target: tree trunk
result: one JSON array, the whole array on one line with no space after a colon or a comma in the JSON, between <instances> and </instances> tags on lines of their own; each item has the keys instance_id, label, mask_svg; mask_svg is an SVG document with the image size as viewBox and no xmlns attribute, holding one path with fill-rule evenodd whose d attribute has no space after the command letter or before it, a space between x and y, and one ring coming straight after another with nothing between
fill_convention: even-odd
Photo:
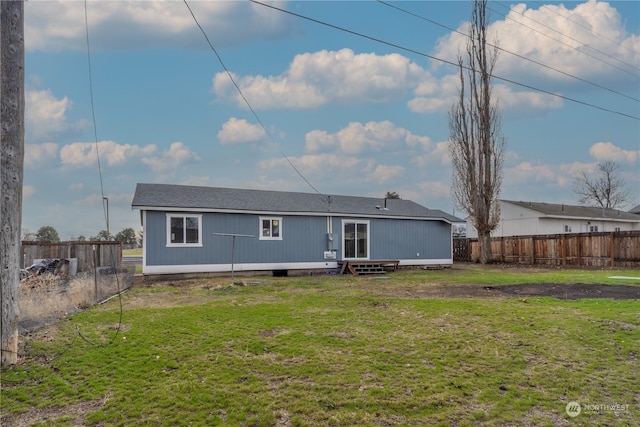
<instances>
[{"instance_id":1,"label":"tree trunk","mask_svg":"<svg viewBox=\"0 0 640 427\"><path fill-rule=\"evenodd\" d=\"M490 232L486 231L486 232L478 232L479 257L479 262L482 264L489 264L492 260L491 241L491 237Z\"/></svg>"},{"instance_id":2,"label":"tree trunk","mask_svg":"<svg viewBox=\"0 0 640 427\"><path fill-rule=\"evenodd\" d=\"M0 364L4 366L16 364L18 360L18 322L19 308L21 224L24 145L24 25L23 17L24 7L23 1L0 1L0 186L0 302L1 312L0 337L1 353Z\"/></svg>"}]
</instances>

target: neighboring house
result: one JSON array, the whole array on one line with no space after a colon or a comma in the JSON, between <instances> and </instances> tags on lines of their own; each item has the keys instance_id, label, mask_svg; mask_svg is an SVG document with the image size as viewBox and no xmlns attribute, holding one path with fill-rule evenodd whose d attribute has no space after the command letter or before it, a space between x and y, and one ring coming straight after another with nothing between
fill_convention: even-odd
<instances>
[{"instance_id":1,"label":"neighboring house","mask_svg":"<svg viewBox=\"0 0 640 427\"><path fill-rule=\"evenodd\" d=\"M431 210L409 200L373 198L272 191L155 184L137 184L131 208L140 210L143 229L143 274L160 274L232 271L232 262L235 271L275 271L327 269L337 268L339 260L396 260L401 265L452 265L452 223L461 220L439 210Z\"/></svg>"},{"instance_id":2,"label":"neighboring house","mask_svg":"<svg viewBox=\"0 0 640 427\"><path fill-rule=\"evenodd\" d=\"M501 217L500 224L492 233L492 237L557 234L568 233L605 232L640 230L640 216L632 213L613 209L606 209L598 207L588 207L560 204L500 200ZM477 231L469 219L467 225L467 238L477 238Z\"/></svg>"}]
</instances>

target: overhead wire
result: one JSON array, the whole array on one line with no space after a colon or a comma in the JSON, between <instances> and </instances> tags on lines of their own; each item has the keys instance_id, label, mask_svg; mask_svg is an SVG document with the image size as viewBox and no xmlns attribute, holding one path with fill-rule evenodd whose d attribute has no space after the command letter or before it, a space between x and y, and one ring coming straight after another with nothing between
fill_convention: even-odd
<instances>
[{"instance_id":1,"label":"overhead wire","mask_svg":"<svg viewBox=\"0 0 640 427\"><path fill-rule=\"evenodd\" d=\"M249 0L253 3L275 10L312 22L369 40L410 53L450 65L457 67L462 66L455 62L441 58L410 48L353 30L333 24L292 11L278 7L274 5L261 2L257 0ZM493 74L494 79L529 89L571 102L606 112L640 121L640 116L634 116L634 115L611 109L556 93L527 84ZM469 71L469 67L462 65L463 68Z\"/></svg>"},{"instance_id":2,"label":"overhead wire","mask_svg":"<svg viewBox=\"0 0 640 427\"><path fill-rule=\"evenodd\" d=\"M539 30L500 12L490 7L486 8L501 16L520 25L559 43L577 51L607 65L637 78L638 74L637 74L606 61L600 57L583 50L578 49L574 46ZM640 68L619 59L607 53L586 44L569 35L563 33L545 24L525 15L521 16L532 21L579 44L583 47L588 48L620 63L633 68L640 69ZM495 3L510 10L510 8L496 1Z\"/></svg>"},{"instance_id":3,"label":"overhead wire","mask_svg":"<svg viewBox=\"0 0 640 427\"><path fill-rule=\"evenodd\" d=\"M93 88L93 81L91 61L91 49L89 33L88 15L87 0L84 0L85 34L86 38L87 52L88 74L91 112L93 123L94 138L96 153L100 185L100 189L102 200L102 205L107 233L107 238L110 238L109 231L108 200L105 195L104 188L103 172L100 161L99 147ZM123 308L121 295L120 282L116 265L112 265L117 287L117 293L119 297L119 316L118 325L115 333L111 340L103 345L109 345L113 343L121 330L123 313ZM94 343L83 335L76 325L77 334L85 341L95 346L99 346L101 344ZM115 264L115 256L113 252L113 247L111 247L111 259ZM94 268L99 268L95 264Z\"/></svg>"},{"instance_id":4,"label":"overhead wire","mask_svg":"<svg viewBox=\"0 0 640 427\"><path fill-rule=\"evenodd\" d=\"M545 7L551 5L543 3L539 1L535 1L532 3L538 4L540 9L544 8L553 13L582 28L598 37L606 40L612 43L616 44L622 48L627 50L633 53L637 53L635 50L621 43L617 40L610 38L606 35L596 31L592 28L585 25L581 22L573 19L566 15L562 14L558 11L556 7Z\"/></svg>"},{"instance_id":5,"label":"overhead wire","mask_svg":"<svg viewBox=\"0 0 640 427\"><path fill-rule=\"evenodd\" d=\"M200 30L210 48L213 52L230 80L233 84L246 105L251 112L253 116L264 131L271 141L276 142L274 138L264 124L253 107L252 106L235 80L232 74L226 66L220 55L196 17L193 11L186 0L182 0L189 11L194 21ZM317 193L323 195L301 172L284 152L280 147L279 149L280 153L297 174L305 181L305 183Z\"/></svg>"},{"instance_id":6,"label":"overhead wire","mask_svg":"<svg viewBox=\"0 0 640 427\"><path fill-rule=\"evenodd\" d=\"M582 82L632 100L640 102L640 99L604 86L551 66L519 54L501 47L498 45L487 42L487 45L498 50L545 68L563 75ZM441 27L450 31L468 38L469 35L460 31L423 16L390 3L382 0L377 0L377 2L401 12Z\"/></svg>"}]
</instances>

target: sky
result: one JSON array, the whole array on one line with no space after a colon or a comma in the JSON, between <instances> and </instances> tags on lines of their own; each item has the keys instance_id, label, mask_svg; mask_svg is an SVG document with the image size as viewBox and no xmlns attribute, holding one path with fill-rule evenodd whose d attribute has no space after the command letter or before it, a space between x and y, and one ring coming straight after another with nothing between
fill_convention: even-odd
<instances>
[{"instance_id":1,"label":"sky","mask_svg":"<svg viewBox=\"0 0 640 427\"><path fill-rule=\"evenodd\" d=\"M22 228L33 233L43 226L54 226L62 240L93 236L108 227L113 234L127 227L142 231L139 212L130 207L137 183L159 183L307 192L383 198L389 190L425 206L464 217L450 192L452 171L448 153L449 125L448 112L459 91L457 56L464 51L472 1L414 1L386 3L373 1L281 1L260 3L245 1L86 1L73 1L25 1L25 145ZM640 1L547 2L543 1L489 1L490 41L500 48L492 91L501 111L502 132L507 141L501 199L577 204L571 177L596 170L598 162L615 161L632 197L627 210L640 202Z\"/></svg>"}]
</instances>

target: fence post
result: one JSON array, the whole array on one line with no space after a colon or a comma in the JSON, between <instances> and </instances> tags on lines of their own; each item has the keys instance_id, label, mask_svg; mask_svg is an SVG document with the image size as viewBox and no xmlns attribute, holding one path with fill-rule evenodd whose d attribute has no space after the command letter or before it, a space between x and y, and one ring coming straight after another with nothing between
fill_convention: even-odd
<instances>
[{"instance_id":1,"label":"fence post","mask_svg":"<svg viewBox=\"0 0 640 427\"><path fill-rule=\"evenodd\" d=\"M578 267L582 266L582 258L581 254L582 246L582 242L583 234L578 232L576 245L577 249L577 263Z\"/></svg>"},{"instance_id":2,"label":"fence post","mask_svg":"<svg viewBox=\"0 0 640 427\"><path fill-rule=\"evenodd\" d=\"M614 245L615 234L616 233L612 232L610 234L610 253L611 267L614 267L615 265L615 243Z\"/></svg>"},{"instance_id":3,"label":"fence post","mask_svg":"<svg viewBox=\"0 0 640 427\"><path fill-rule=\"evenodd\" d=\"M531 246L531 250L530 259L531 265L534 265L535 263L535 242L534 237L531 237L530 240Z\"/></svg>"}]
</instances>

